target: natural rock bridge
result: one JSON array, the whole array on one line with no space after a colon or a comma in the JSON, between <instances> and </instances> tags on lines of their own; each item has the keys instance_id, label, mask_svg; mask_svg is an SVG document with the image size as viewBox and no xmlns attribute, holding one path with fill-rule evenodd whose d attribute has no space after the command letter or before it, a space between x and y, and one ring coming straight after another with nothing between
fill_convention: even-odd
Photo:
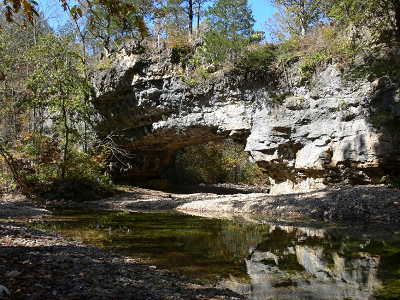
<instances>
[{"instance_id":1,"label":"natural rock bridge","mask_svg":"<svg viewBox=\"0 0 400 300\"><path fill-rule=\"evenodd\" d=\"M168 53L155 57L148 57L134 53L134 45L128 43L117 52L109 67L95 72L93 81L96 97L93 102L100 115L97 128L100 137L110 136L120 149L129 153L122 164L115 160L114 175L126 181L146 180L160 176L168 166L174 151L187 146L207 141L224 139L230 137L243 142L252 159L266 169L273 183L281 183L274 188L274 192L295 188L306 190L335 182L358 183L378 182L383 174L390 174L400 169L400 136L399 125L400 107L399 86L389 77L376 78L370 81L362 78L348 83L343 79L343 75L334 64L328 65L312 78L312 84L303 82L298 75L298 65L293 64L284 76L276 70L266 70L249 71L239 70L227 72L219 71L212 74L212 79L189 84L182 79L189 74L181 65L172 63ZM280 98L290 89L291 94Z\"/></svg>"}]
</instances>

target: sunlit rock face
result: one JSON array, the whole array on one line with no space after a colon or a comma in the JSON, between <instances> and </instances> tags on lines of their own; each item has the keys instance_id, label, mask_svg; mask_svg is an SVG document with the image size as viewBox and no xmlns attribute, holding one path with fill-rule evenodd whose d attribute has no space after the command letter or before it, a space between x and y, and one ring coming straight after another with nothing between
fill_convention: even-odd
<instances>
[{"instance_id":1,"label":"sunlit rock face","mask_svg":"<svg viewBox=\"0 0 400 300\"><path fill-rule=\"evenodd\" d=\"M295 63L285 76L277 70L237 71L212 73L210 81L188 84L184 79L190 72L184 65L172 63L172 55L167 51L156 57L147 57L142 54L136 54L137 45L129 43L115 53L109 67L94 72L93 83L96 96L93 102L101 117L96 125L100 137L112 137L113 143L127 154L114 161L114 175L127 181L154 178L161 175L168 166L175 151L186 146L212 140L220 140L230 137L245 143L251 158L266 170L273 184L272 193L295 191L305 191L338 182L363 184L377 182L383 174L400 169L400 96L399 87L394 78L386 77L368 79L346 80L336 63L328 65L307 82L298 77L299 67ZM291 96L278 97L289 91Z\"/></svg>"},{"instance_id":2,"label":"sunlit rock face","mask_svg":"<svg viewBox=\"0 0 400 300\"><path fill-rule=\"evenodd\" d=\"M344 82L335 66L331 65L316 78L313 87L298 87L294 96L290 97L281 105L265 105L253 114L253 125L246 148L257 162L268 170L274 183L281 183L275 187L275 192L283 192L291 187L304 191L330 183L341 182L356 184L375 182L394 165L399 165L399 131L382 126L376 126L375 118L383 111L395 112L394 120L398 120L399 106L398 88L387 78L379 78L372 82L364 81L352 83Z\"/></svg>"}]
</instances>

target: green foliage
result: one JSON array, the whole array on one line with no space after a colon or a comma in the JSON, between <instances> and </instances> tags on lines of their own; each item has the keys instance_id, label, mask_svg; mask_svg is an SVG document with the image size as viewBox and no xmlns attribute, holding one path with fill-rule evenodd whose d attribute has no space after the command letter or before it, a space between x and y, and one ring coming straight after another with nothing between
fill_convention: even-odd
<instances>
[{"instance_id":1,"label":"green foliage","mask_svg":"<svg viewBox=\"0 0 400 300\"><path fill-rule=\"evenodd\" d=\"M81 61L79 48L66 37L49 34L39 40L38 45L32 50L32 59L35 64L35 68L26 85L30 91L32 96L27 100L27 105L31 107L39 107L48 113L53 124L53 136L57 135L63 137L62 144L63 160L64 164L61 165L62 173L63 178L66 172L66 163L69 158L70 146L81 138L78 129L78 124L88 119L91 108L84 100L90 92L90 87L83 71L84 66Z\"/></svg>"},{"instance_id":2,"label":"green foliage","mask_svg":"<svg viewBox=\"0 0 400 300\"><path fill-rule=\"evenodd\" d=\"M116 55L114 54L113 54L109 56L104 58L105 59L100 60L94 64L93 68L97 68L99 70L106 70L111 68L112 66L113 61L116 59Z\"/></svg>"},{"instance_id":3,"label":"green foliage","mask_svg":"<svg viewBox=\"0 0 400 300\"><path fill-rule=\"evenodd\" d=\"M277 7L282 17L280 18L281 26L281 30L286 33L292 36L304 36L308 33L309 29L316 25L321 19L323 15L323 7L320 0L272 0L271 2Z\"/></svg>"},{"instance_id":4,"label":"green foliage","mask_svg":"<svg viewBox=\"0 0 400 300\"><path fill-rule=\"evenodd\" d=\"M253 28L255 21L252 15L252 12L247 0L236 0L232 1L228 0L217 0L212 6L208 8L207 14L209 25L217 32L222 32L227 34L228 38L233 38L237 36L250 37L253 32Z\"/></svg>"},{"instance_id":5,"label":"green foliage","mask_svg":"<svg viewBox=\"0 0 400 300\"><path fill-rule=\"evenodd\" d=\"M286 99L289 97L293 96L293 94L289 92L286 92L275 96L271 101L274 103L278 103L280 104Z\"/></svg>"},{"instance_id":6,"label":"green foliage","mask_svg":"<svg viewBox=\"0 0 400 300\"><path fill-rule=\"evenodd\" d=\"M400 77L400 61L397 59L393 61L394 60L384 59L376 59L378 60L374 60L374 62L367 66L364 66L364 71L368 72L376 77L390 76L394 78Z\"/></svg>"},{"instance_id":7,"label":"green foliage","mask_svg":"<svg viewBox=\"0 0 400 300\"><path fill-rule=\"evenodd\" d=\"M248 155L244 150L242 145L235 143L231 140L227 140L220 142L210 142L194 146L191 146L177 152L174 165L172 171L172 180L181 183L187 183L191 184L198 183L209 183L209 184L230 182L239 183L256 183L263 177L261 171L256 164L250 162Z\"/></svg>"},{"instance_id":8,"label":"green foliage","mask_svg":"<svg viewBox=\"0 0 400 300\"><path fill-rule=\"evenodd\" d=\"M338 104L336 110L337 111L345 110L347 109L349 104L348 101L342 98L338 100Z\"/></svg>"},{"instance_id":9,"label":"green foliage","mask_svg":"<svg viewBox=\"0 0 400 300\"><path fill-rule=\"evenodd\" d=\"M366 28L370 31L372 39L377 41L378 40L385 36L399 38L400 7L398 0L342 0L338 1L326 1L326 15L344 28L351 28L354 33L361 35L366 34L361 31Z\"/></svg>"},{"instance_id":10,"label":"green foliage","mask_svg":"<svg viewBox=\"0 0 400 300\"><path fill-rule=\"evenodd\" d=\"M208 26L210 30L206 32L204 38L205 44L201 52L207 62L217 64L228 64L234 62L239 58L242 51L250 42L253 31L254 21L251 10L246 0L236 0L232 1L224 0L218 0L207 10L208 22Z\"/></svg>"},{"instance_id":11,"label":"green foliage","mask_svg":"<svg viewBox=\"0 0 400 300\"><path fill-rule=\"evenodd\" d=\"M204 66L200 65L200 66L195 67L195 69L188 74L184 79L188 85L195 86L197 85L205 82L211 78L212 77L212 73L209 72Z\"/></svg>"},{"instance_id":12,"label":"green foliage","mask_svg":"<svg viewBox=\"0 0 400 300\"><path fill-rule=\"evenodd\" d=\"M272 61L276 59L276 46L272 44L255 44L248 46L243 55L236 63L237 66L241 68L251 68L269 65Z\"/></svg>"},{"instance_id":13,"label":"green foliage","mask_svg":"<svg viewBox=\"0 0 400 300\"><path fill-rule=\"evenodd\" d=\"M117 1L109 1L107 5L101 1L95 0L84 3L80 3L81 7L73 6L70 11L73 16L73 8L76 12L80 8L82 16L75 15L75 24L78 24L77 19L82 23L80 32L91 37L90 41L93 51L97 53L104 49L106 56L126 39L131 38L142 39L148 35L148 29L145 24L143 18L147 15L150 10L151 4L149 0L136 0L134 6L131 2Z\"/></svg>"},{"instance_id":14,"label":"green foliage","mask_svg":"<svg viewBox=\"0 0 400 300\"><path fill-rule=\"evenodd\" d=\"M165 31L168 36L174 33L179 32L183 32L191 36L195 33L193 28L195 19L197 19L197 35L200 31L199 24L200 24L200 20L204 17L203 6L207 1L205 0L164 0L159 2L161 5L158 9L157 15L162 17L160 21L162 27Z\"/></svg>"},{"instance_id":15,"label":"green foliage","mask_svg":"<svg viewBox=\"0 0 400 300\"><path fill-rule=\"evenodd\" d=\"M281 42L278 46L277 52L279 53L278 58L281 61L297 61L301 56L301 50L302 40L297 36L293 36Z\"/></svg>"},{"instance_id":16,"label":"green foliage","mask_svg":"<svg viewBox=\"0 0 400 300\"><path fill-rule=\"evenodd\" d=\"M308 56L302 59L302 60L299 67L299 74L300 78L308 78L316 71L317 67L321 65L322 63L328 59L328 55L324 49L320 50L312 53Z\"/></svg>"},{"instance_id":17,"label":"green foliage","mask_svg":"<svg viewBox=\"0 0 400 300\"><path fill-rule=\"evenodd\" d=\"M398 78L400 75L400 61L396 59L396 60L385 58L380 59L374 59L367 63L363 65L358 66L352 69L346 76L349 80L356 80L357 78L366 77L372 80L376 78L385 76L389 76L393 78Z\"/></svg>"},{"instance_id":18,"label":"green foliage","mask_svg":"<svg viewBox=\"0 0 400 300\"><path fill-rule=\"evenodd\" d=\"M286 0L272 0L281 9L280 13L275 15L274 19L277 25L273 32L280 42L278 49L278 57L284 69L288 62L300 61L299 77L308 79L324 64L334 61L343 66L349 66L357 55L370 47L374 43L387 43L393 41L393 37L400 37L399 31L400 17L400 6L397 0L372 1L362 0L339 0L335 1L325 0ZM398 63L388 62L374 59L361 68L353 69L349 77L354 78L371 74L379 76L390 74L397 77L399 68Z\"/></svg>"},{"instance_id":19,"label":"green foliage","mask_svg":"<svg viewBox=\"0 0 400 300\"><path fill-rule=\"evenodd\" d=\"M143 20L143 7L147 4L146 8L149 9L152 2L145 0L135 0L136 7L129 2L121 1L109 1L89 0L85 1L86 6L82 6L82 2L71 7L69 1L65 0L60 0L60 4L64 10L69 11L70 16L75 20L89 16L89 20L88 23L92 25L104 22L100 27L103 32L109 30L112 21L117 22L119 27L131 31L137 29L143 39L147 35L147 29ZM34 0L3 0L4 12L7 22L13 22L17 13L21 11L27 21L34 26L36 19L39 15L37 8L38 3ZM136 27L132 26L128 29L128 23L130 26L134 18ZM24 19L23 27L27 25Z\"/></svg>"},{"instance_id":20,"label":"green foliage","mask_svg":"<svg viewBox=\"0 0 400 300\"><path fill-rule=\"evenodd\" d=\"M337 27L329 25L321 25L310 31L308 35L302 38L295 36L290 37L277 47L278 59L284 67L289 62L299 61L299 77L305 79L310 79L312 75L327 63L335 61L341 66L349 65L357 54L360 53L365 46L359 45L352 40L343 32Z\"/></svg>"},{"instance_id":21,"label":"green foliage","mask_svg":"<svg viewBox=\"0 0 400 300\"><path fill-rule=\"evenodd\" d=\"M90 119L93 109L86 100L92 91L85 75L86 69L80 48L70 34L62 33L56 34L45 27L36 27L37 31L21 30L16 24L6 25L0 40L2 55L1 67L6 74L1 83L0 88L4 97L0 110L5 117L0 118L1 136L0 140L1 156L0 165L2 181L6 183L13 181L24 192L29 195L40 194L50 190L55 182L61 180L84 180L94 182L99 179L98 185L105 186L109 184L108 176L104 175L106 155L101 161L91 159L97 156L97 150L85 151L92 142L87 133Z\"/></svg>"},{"instance_id":22,"label":"green foliage","mask_svg":"<svg viewBox=\"0 0 400 300\"><path fill-rule=\"evenodd\" d=\"M233 56L237 56L237 51L243 48L239 45L240 41L230 40L226 34L213 31L209 31L205 33L205 43L204 47L200 50L200 54L205 58L206 62L211 63L218 65L222 65L229 57ZM245 46L245 44L242 45Z\"/></svg>"},{"instance_id":23,"label":"green foliage","mask_svg":"<svg viewBox=\"0 0 400 300\"><path fill-rule=\"evenodd\" d=\"M382 183L389 186L389 187L396 188L396 189L400 188L400 176L394 176L384 175L386 176L382 176L381 180L381 184Z\"/></svg>"},{"instance_id":24,"label":"green foliage","mask_svg":"<svg viewBox=\"0 0 400 300\"><path fill-rule=\"evenodd\" d=\"M193 53L193 49L192 45L189 41L189 39L187 35L183 35L173 34L167 40L167 46L172 50L171 61L173 63L177 63L187 61L189 58Z\"/></svg>"},{"instance_id":25,"label":"green foliage","mask_svg":"<svg viewBox=\"0 0 400 300\"><path fill-rule=\"evenodd\" d=\"M202 66L196 69L196 73L203 79L206 80L210 77L210 73L209 72L205 67Z\"/></svg>"},{"instance_id":26,"label":"green foliage","mask_svg":"<svg viewBox=\"0 0 400 300\"><path fill-rule=\"evenodd\" d=\"M274 15L274 20L277 28L274 31L276 35L282 37L305 36L309 35L311 31L322 24L335 24L336 27L346 31L350 31L353 38L360 38L365 45L366 39L377 41L383 37L389 38L391 37L400 38L400 5L398 0L292 0L270 0L278 9L279 13Z\"/></svg>"},{"instance_id":27,"label":"green foliage","mask_svg":"<svg viewBox=\"0 0 400 300\"><path fill-rule=\"evenodd\" d=\"M197 86L195 85L201 84L208 81L209 80L213 77L213 69L212 67L208 68L206 67L201 63L199 55L196 54L187 60L187 65L190 70L190 71L185 73L185 75L183 75L183 80L188 84L192 86Z\"/></svg>"},{"instance_id":28,"label":"green foliage","mask_svg":"<svg viewBox=\"0 0 400 300\"><path fill-rule=\"evenodd\" d=\"M38 140L37 136L31 136L25 133L25 138L20 142L14 154L14 160L20 177L26 185L29 192L33 194L44 194L54 189L54 184L64 181L78 180L82 180L88 183L90 182L106 189L110 188L112 183L106 171L108 162L109 152L106 147L103 151L97 150L92 153L85 153L76 149L71 149L70 154L73 160L62 161L62 152L60 146L60 141L44 137ZM65 170L64 176L61 175L63 170ZM5 174L9 178L10 174Z\"/></svg>"}]
</instances>

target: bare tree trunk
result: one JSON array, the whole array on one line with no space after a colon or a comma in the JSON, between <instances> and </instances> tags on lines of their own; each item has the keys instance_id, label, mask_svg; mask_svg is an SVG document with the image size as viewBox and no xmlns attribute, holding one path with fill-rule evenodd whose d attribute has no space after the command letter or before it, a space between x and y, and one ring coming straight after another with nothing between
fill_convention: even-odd
<instances>
[{"instance_id":1,"label":"bare tree trunk","mask_svg":"<svg viewBox=\"0 0 400 300\"><path fill-rule=\"evenodd\" d=\"M64 104L64 98L63 100L63 104L62 109L63 119L65 131L65 141L63 153L63 160L62 173L61 175L62 179L65 179L66 169L66 164L68 157L69 136L70 130L68 123L67 109Z\"/></svg>"},{"instance_id":2,"label":"bare tree trunk","mask_svg":"<svg viewBox=\"0 0 400 300\"><path fill-rule=\"evenodd\" d=\"M395 33L396 39L399 43L400 41L400 1L398 0L391 0L393 4L395 15L396 32Z\"/></svg>"},{"instance_id":3,"label":"bare tree trunk","mask_svg":"<svg viewBox=\"0 0 400 300\"><path fill-rule=\"evenodd\" d=\"M3 145L4 141L0 139L0 155L4 160L7 166L10 170L12 174L13 179L16 183L18 187L24 194L29 195L29 188L26 183L24 179L21 177L20 172L14 158L11 153L7 151Z\"/></svg>"},{"instance_id":4,"label":"bare tree trunk","mask_svg":"<svg viewBox=\"0 0 400 300\"><path fill-rule=\"evenodd\" d=\"M189 25L189 32L191 36L193 33L193 20L194 16L193 9L193 0L189 0L188 3L188 9Z\"/></svg>"},{"instance_id":5,"label":"bare tree trunk","mask_svg":"<svg viewBox=\"0 0 400 300\"><path fill-rule=\"evenodd\" d=\"M197 36L201 35L200 34L200 25L201 9L201 4L199 1L198 5L197 16Z\"/></svg>"}]
</instances>

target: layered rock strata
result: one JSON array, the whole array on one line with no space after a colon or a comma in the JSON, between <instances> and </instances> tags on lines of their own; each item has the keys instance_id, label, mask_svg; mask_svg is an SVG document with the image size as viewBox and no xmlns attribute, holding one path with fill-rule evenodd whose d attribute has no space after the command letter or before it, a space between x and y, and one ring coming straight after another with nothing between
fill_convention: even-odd
<instances>
[{"instance_id":1,"label":"layered rock strata","mask_svg":"<svg viewBox=\"0 0 400 300\"><path fill-rule=\"evenodd\" d=\"M133 42L118 49L108 67L94 72L93 83L96 97L93 102L100 115L97 125L99 137L110 139L120 155L114 162L113 175L127 183L159 177L168 166L175 151L187 146L207 141L224 139L229 137L245 143L251 158L266 170L273 185L271 192L305 191L332 183L364 184L378 182L383 175L394 174L400 169L400 92L398 78L387 76L372 78L345 79L344 73L336 63L328 64L307 81L299 76L299 64L294 63L288 70L272 69L221 71L213 72L208 80L187 80L191 73L180 64L173 63L172 54L166 53L150 57L135 52L136 46Z\"/></svg>"}]
</instances>

